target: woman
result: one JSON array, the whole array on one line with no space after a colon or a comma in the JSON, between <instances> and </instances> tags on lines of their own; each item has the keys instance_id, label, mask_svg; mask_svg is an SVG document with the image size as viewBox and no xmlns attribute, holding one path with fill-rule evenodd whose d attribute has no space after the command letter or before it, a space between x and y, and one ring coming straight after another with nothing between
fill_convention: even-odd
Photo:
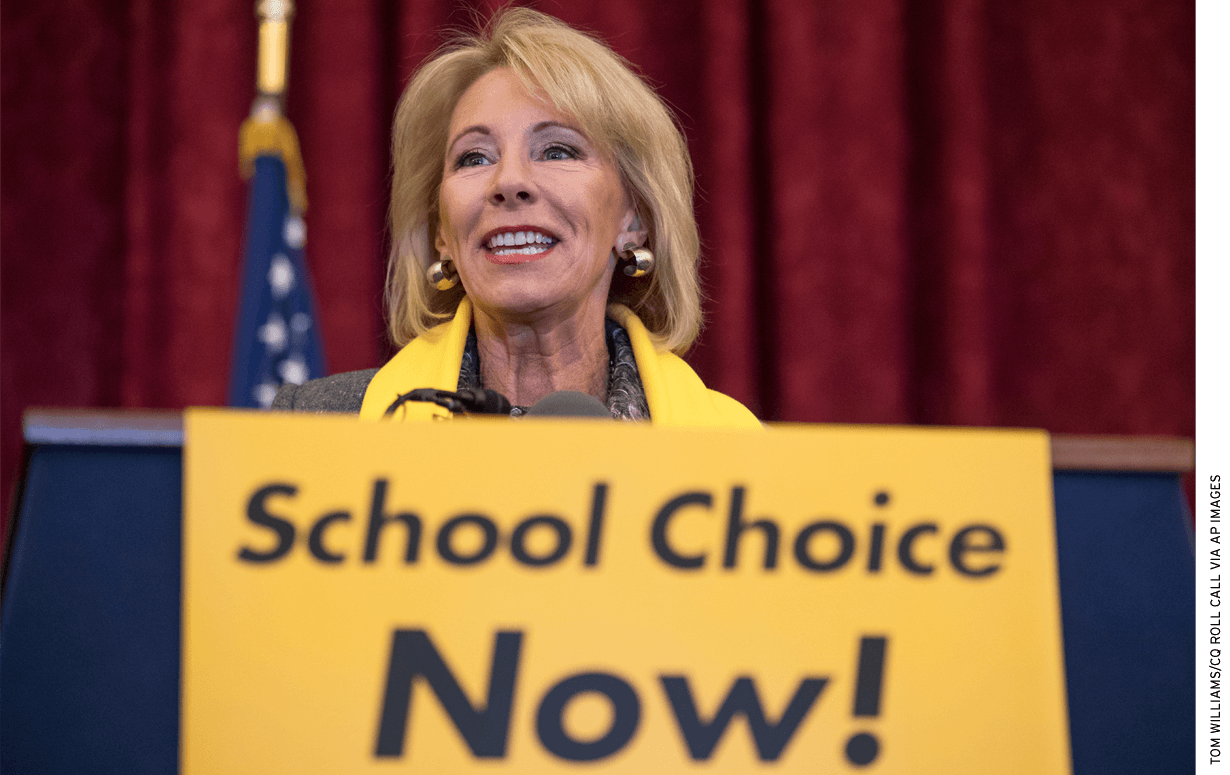
<instances>
[{"instance_id":1,"label":"woman","mask_svg":"<svg viewBox=\"0 0 1230 775\"><path fill-rule=\"evenodd\" d=\"M692 175L685 142L662 103L610 48L548 16L525 8L497 14L481 37L461 41L423 66L408 85L395 115L391 220L394 241L386 292L391 337L403 349L381 369L349 373L281 389L273 409L311 411L358 411L363 418L380 418L401 395L415 388L456 389L481 387L507 395L516 415L557 390L581 391L602 401L616 417L667 425L760 426L753 415L733 399L708 389L679 357L699 333L698 236L692 209ZM448 416L448 411L430 403L403 403L393 416L414 420Z\"/></svg>"}]
</instances>

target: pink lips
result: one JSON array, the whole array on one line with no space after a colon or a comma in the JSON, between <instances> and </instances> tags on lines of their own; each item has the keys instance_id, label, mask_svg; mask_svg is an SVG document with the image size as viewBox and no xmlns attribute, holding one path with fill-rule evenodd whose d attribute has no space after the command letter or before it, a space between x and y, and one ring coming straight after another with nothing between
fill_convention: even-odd
<instances>
[{"instance_id":1,"label":"pink lips","mask_svg":"<svg viewBox=\"0 0 1230 775\"><path fill-rule=\"evenodd\" d=\"M485 251L487 259L493 263L505 265L522 264L539 260L547 256L553 250L554 244L541 252L534 254L519 254L513 253L502 255L497 255L489 249Z\"/></svg>"}]
</instances>

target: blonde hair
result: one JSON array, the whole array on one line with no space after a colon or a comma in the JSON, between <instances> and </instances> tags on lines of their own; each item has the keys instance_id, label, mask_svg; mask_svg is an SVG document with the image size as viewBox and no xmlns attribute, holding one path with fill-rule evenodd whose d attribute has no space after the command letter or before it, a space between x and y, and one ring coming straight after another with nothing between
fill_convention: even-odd
<instances>
[{"instance_id":1,"label":"blonde hair","mask_svg":"<svg viewBox=\"0 0 1230 775\"><path fill-rule=\"evenodd\" d=\"M438 259L434 246L448 129L453 111L462 94L481 76L500 67L510 68L529 89L573 117L591 140L614 160L648 236L647 245L656 257L655 269L649 276L633 280L617 269L609 300L630 306L661 345L681 354L694 342L701 325L700 292L698 278L699 238L692 205L693 173L686 144L668 108L619 55L599 41L535 10L516 8L498 12L477 36L464 36L453 41L417 71L399 101L393 128L393 177L390 210L392 245L385 292L390 338L399 347L455 313L464 292L460 286L441 292L428 282L426 268Z\"/></svg>"}]
</instances>

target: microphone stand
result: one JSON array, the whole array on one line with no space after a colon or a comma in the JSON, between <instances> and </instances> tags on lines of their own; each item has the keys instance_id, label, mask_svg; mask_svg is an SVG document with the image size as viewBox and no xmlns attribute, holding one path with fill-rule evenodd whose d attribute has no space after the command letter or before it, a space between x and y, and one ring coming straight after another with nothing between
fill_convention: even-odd
<instances>
[{"instance_id":1,"label":"microphone stand","mask_svg":"<svg viewBox=\"0 0 1230 775\"><path fill-rule=\"evenodd\" d=\"M426 388L418 388L404 394L399 394L397 398L385 411L384 417L388 418L393 416L396 410L409 401L434 403L455 414L467 415L472 414L509 415L512 408L508 399L496 391L481 389L463 389L456 392Z\"/></svg>"}]
</instances>

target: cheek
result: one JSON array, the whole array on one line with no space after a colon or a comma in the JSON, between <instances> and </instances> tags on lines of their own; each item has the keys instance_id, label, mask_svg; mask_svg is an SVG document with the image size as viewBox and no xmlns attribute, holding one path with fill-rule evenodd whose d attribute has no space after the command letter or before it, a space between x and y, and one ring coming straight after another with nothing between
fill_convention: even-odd
<instances>
[{"instance_id":1,"label":"cheek","mask_svg":"<svg viewBox=\"0 0 1230 775\"><path fill-rule=\"evenodd\" d=\"M445 183L441 189L439 203L440 236L452 250L458 250L462 241L461 237L467 229L467 224L472 223L475 214L468 211L466 205L465 187L452 183Z\"/></svg>"},{"instance_id":2,"label":"cheek","mask_svg":"<svg viewBox=\"0 0 1230 775\"><path fill-rule=\"evenodd\" d=\"M630 207L627 195L622 184L617 177L610 176L602 183L601 192L595 192L595 201L601 201L604 214L604 222L607 226L607 235L613 241L622 229L625 216Z\"/></svg>"},{"instance_id":3,"label":"cheek","mask_svg":"<svg viewBox=\"0 0 1230 775\"><path fill-rule=\"evenodd\" d=\"M582 219L591 237L599 242L613 241L621 229L623 215L627 208L624 203L625 197L621 186L612 186L604 181L594 181L591 185L580 187L576 192L572 204L574 211L584 214Z\"/></svg>"}]
</instances>

